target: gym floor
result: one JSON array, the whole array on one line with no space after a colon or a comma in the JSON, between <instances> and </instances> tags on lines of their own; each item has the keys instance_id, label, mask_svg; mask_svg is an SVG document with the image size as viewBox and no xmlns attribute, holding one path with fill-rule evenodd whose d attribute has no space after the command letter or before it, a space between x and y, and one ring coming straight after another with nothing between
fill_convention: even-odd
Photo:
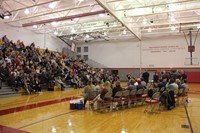
<instances>
[{"instance_id":1,"label":"gym floor","mask_svg":"<svg viewBox=\"0 0 200 133\"><path fill-rule=\"evenodd\" d=\"M122 109L116 111L106 112L98 112L87 108L84 110L70 110L69 102L71 99L80 98L82 93L83 89L71 89L63 91L56 91L52 92L48 91L44 91L42 95L33 94L35 95L24 95L16 97L4 98L0 98L0 133L21 133L25 132L40 133L104 133L167 133L200 133L200 116L199 112L200 108L200 84L189 84L189 102L186 107L182 103L175 108L169 111L169 110L162 109L160 113L144 113L145 108L146 104L130 108Z\"/></svg>"}]
</instances>

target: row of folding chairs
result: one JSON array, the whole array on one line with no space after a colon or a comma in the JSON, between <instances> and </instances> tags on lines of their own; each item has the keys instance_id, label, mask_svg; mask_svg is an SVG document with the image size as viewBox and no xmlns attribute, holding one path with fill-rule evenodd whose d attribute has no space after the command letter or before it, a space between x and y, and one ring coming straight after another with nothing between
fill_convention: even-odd
<instances>
[{"instance_id":1,"label":"row of folding chairs","mask_svg":"<svg viewBox=\"0 0 200 133\"><path fill-rule=\"evenodd\" d=\"M162 105L160 101L160 97L163 92L164 94L164 91L156 91L151 98L145 100L145 102L147 105L144 111L145 113L148 112L149 112L149 108L150 108L150 112L154 112L155 106L158 105L158 111L160 111L160 106ZM176 91L174 91L174 96L176 100L176 105L178 105L182 102L185 106L187 104L188 94L188 88L184 89L182 88Z\"/></svg>"},{"instance_id":2,"label":"row of folding chairs","mask_svg":"<svg viewBox=\"0 0 200 133\"><path fill-rule=\"evenodd\" d=\"M116 96L112 97L112 92L107 92L102 100L100 100L96 101L100 103L102 108L104 109L102 110L105 110L109 108L110 110L110 111L114 109L118 109L119 107L124 108L125 106L130 107L133 105L134 106L138 105L139 101L141 104L142 105L143 104L145 100L148 96L148 89L141 89L137 90L133 90L129 91L131 90L118 91L115 95Z\"/></svg>"}]
</instances>

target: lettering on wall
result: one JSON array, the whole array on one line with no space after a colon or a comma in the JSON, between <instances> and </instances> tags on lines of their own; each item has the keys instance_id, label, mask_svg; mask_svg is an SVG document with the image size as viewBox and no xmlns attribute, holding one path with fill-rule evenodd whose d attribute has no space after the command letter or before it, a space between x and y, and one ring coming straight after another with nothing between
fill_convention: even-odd
<instances>
[{"instance_id":1,"label":"lettering on wall","mask_svg":"<svg viewBox=\"0 0 200 133\"><path fill-rule=\"evenodd\" d=\"M165 45L163 46L149 46L145 48L142 49L142 51L148 51L152 53L162 53L160 52L165 53L172 53L176 52L180 50L184 50L187 48L185 46L173 45Z\"/></svg>"}]
</instances>

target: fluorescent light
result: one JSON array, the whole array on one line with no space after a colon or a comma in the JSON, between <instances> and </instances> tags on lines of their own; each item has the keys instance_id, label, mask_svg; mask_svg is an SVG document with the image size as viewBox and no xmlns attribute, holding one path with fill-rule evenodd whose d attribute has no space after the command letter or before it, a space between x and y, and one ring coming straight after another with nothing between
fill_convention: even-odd
<instances>
[{"instance_id":1,"label":"fluorescent light","mask_svg":"<svg viewBox=\"0 0 200 133\"><path fill-rule=\"evenodd\" d=\"M147 24L147 22L144 18L142 22L143 24Z\"/></svg>"},{"instance_id":2,"label":"fluorescent light","mask_svg":"<svg viewBox=\"0 0 200 133\"><path fill-rule=\"evenodd\" d=\"M149 27L148 32L152 32L152 29L150 28Z\"/></svg>"},{"instance_id":3,"label":"fluorescent light","mask_svg":"<svg viewBox=\"0 0 200 133\"><path fill-rule=\"evenodd\" d=\"M197 27L197 29L200 29L200 23Z\"/></svg>"},{"instance_id":4,"label":"fluorescent light","mask_svg":"<svg viewBox=\"0 0 200 133\"><path fill-rule=\"evenodd\" d=\"M71 36L70 39L71 40L75 39Z\"/></svg>"},{"instance_id":5,"label":"fluorescent light","mask_svg":"<svg viewBox=\"0 0 200 133\"><path fill-rule=\"evenodd\" d=\"M56 26L57 22L56 23L55 21L51 23L52 26Z\"/></svg>"},{"instance_id":6,"label":"fluorescent light","mask_svg":"<svg viewBox=\"0 0 200 133\"><path fill-rule=\"evenodd\" d=\"M58 35L58 32L56 31L54 31L54 35Z\"/></svg>"},{"instance_id":7,"label":"fluorescent light","mask_svg":"<svg viewBox=\"0 0 200 133\"><path fill-rule=\"evenodd\" d=\"M175 4L172 3L168 5L170 10L176 9L175 8Z\"/></svg>"},{"instance_id":8,"label":"fluorescent light","mask_svg":"<svg viewBox=\"0 0 200 133\"><path fill-rule=\"evenodd\" d=\"M103 35L106 36L107 36L107 33L105 31Z\"/></svg>"},{"instance_id":9,"label":"fluorescent light","mask_svg":"<svg viewBox=\"0 0 200 133\"><path fill-rule=\"evenodd\" d=\"M177 20L173 17L171 17L170 21L173 22L175 22Z\"/></svg>"},{"instance_id":10,"label":"fluorescent light","mask_svg":"<svg viewBox=\"0 0 200 133\"><path fill-rule=\"evenodd\" d=\"M85 37L88 38L90 37L87 33Z\"/></svg>"},{"instance_id":11,"label":"fluorescent light","mask_svg":"<svg viewBox=\"0 0 200 133\"><path fill-rule=\"evenodd\" d=\"M77 31L73 29L72 28L71 33L75 33Z\"/></svg>"},{"instance_id":12,"label":"fluorescent light","mask_svg":"<svg viewBox=\"0 0 200 133\"><path fill-rule=\"evenodd\" d=\"M171 28L172 31L175 31L176 29L175 25L174 27L173 25Z\"/></svg>"},{"instance_id":13,"label":"fluorescent light","mask_svg":"<svg viewBox=\"0 0 200 133\"><path fill-rule=\"evenodd\" d=\"M28 15L29 13L30 15L30 11L27 9L25 9L24 13Z\"/></svg>"},{"instance_id":14,"label":"fluorescent light","mask_svg":"<svg viewBox=\"0 0 200 133\"><path fill-rule=\"evenodd\" d=\"M125 28L122 33L124 35L128 34L127 33Z\"/></svg>"},{"instance_id":15,"label":"fluorescent light","mask_svg":"<svg viewBox=\"0 0 200 133\"><path fill-rule=\"evenodd\" d=\"M9 16L4 16L4 19L9 19L11 17Z\"/></svg>"},{"instance_id":16,"label":"fluorescent light","mask_svg":"<svg viewBox=\"0 0 200 133\"><path fill-rule=\"evenodd\" d=\"M80 18L75 18L72 20L77 22L79 19Z\"/></svg>"},{"instance_id":17,"label":"fluorescent light","mask_svg":"<svg viewBox=\"0 0 200 133\"><path fill-rule=\"evenodd\" d=\"M113 27L117 27L117 23L115 22L114 21Z\"/></svg>"},{"instance_id":18,"label":"fluorescent light","mask_svg":"<svg viewBox=\"0 0 200 133\"><path fill-rule=\"evenodd\" d=\"M54 9L56 6L57 2L53 2L51 3L50 3L48 7L52 9Z\"/></svg>"},{"instance_id":19,"label":"fluorescent light","mask_svg":"<svg viewBox=\"0 0 200 133\"><path fill-rule=\"evenodd\" d=\"M85 0L78 0L79 2L83 2Z\"/></svg>"},{"instance_id":20,"label":"fluorescent light","mask_svg":"<svg viewBox=\"0 0 200 133\"><path fill-rule=\"evenodd\" d=\"M33 28L37 29L35 28L39 27L37 25L33 25Z\"/></svg>"},{"instance_id":21,"label":"fluorescent light","mask_svg":"<svg viewBox=\"0 0 200 133\"><path fill-rule=\"evenodd\" d=\"M106 15L102 13L100 15L99 13L99 17L104 17Z\"/></svg>"}]
</instances>

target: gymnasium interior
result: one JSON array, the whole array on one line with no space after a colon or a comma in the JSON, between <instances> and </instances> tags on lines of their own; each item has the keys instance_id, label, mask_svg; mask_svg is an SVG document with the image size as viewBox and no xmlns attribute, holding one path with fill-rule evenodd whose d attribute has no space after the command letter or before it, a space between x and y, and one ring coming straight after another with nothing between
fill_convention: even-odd
<instances>
[{"instance_id":1,"label":"gymnasium interior","mask_svg":"<svg viewBox=\"0 0 200 133\"><path fill-rule=\"evenodd\" d=\"M0 0L0 133L156 133L200 133L200 117L199 113L200 105L200 0Z\"/></svg>"}]
</instances>

